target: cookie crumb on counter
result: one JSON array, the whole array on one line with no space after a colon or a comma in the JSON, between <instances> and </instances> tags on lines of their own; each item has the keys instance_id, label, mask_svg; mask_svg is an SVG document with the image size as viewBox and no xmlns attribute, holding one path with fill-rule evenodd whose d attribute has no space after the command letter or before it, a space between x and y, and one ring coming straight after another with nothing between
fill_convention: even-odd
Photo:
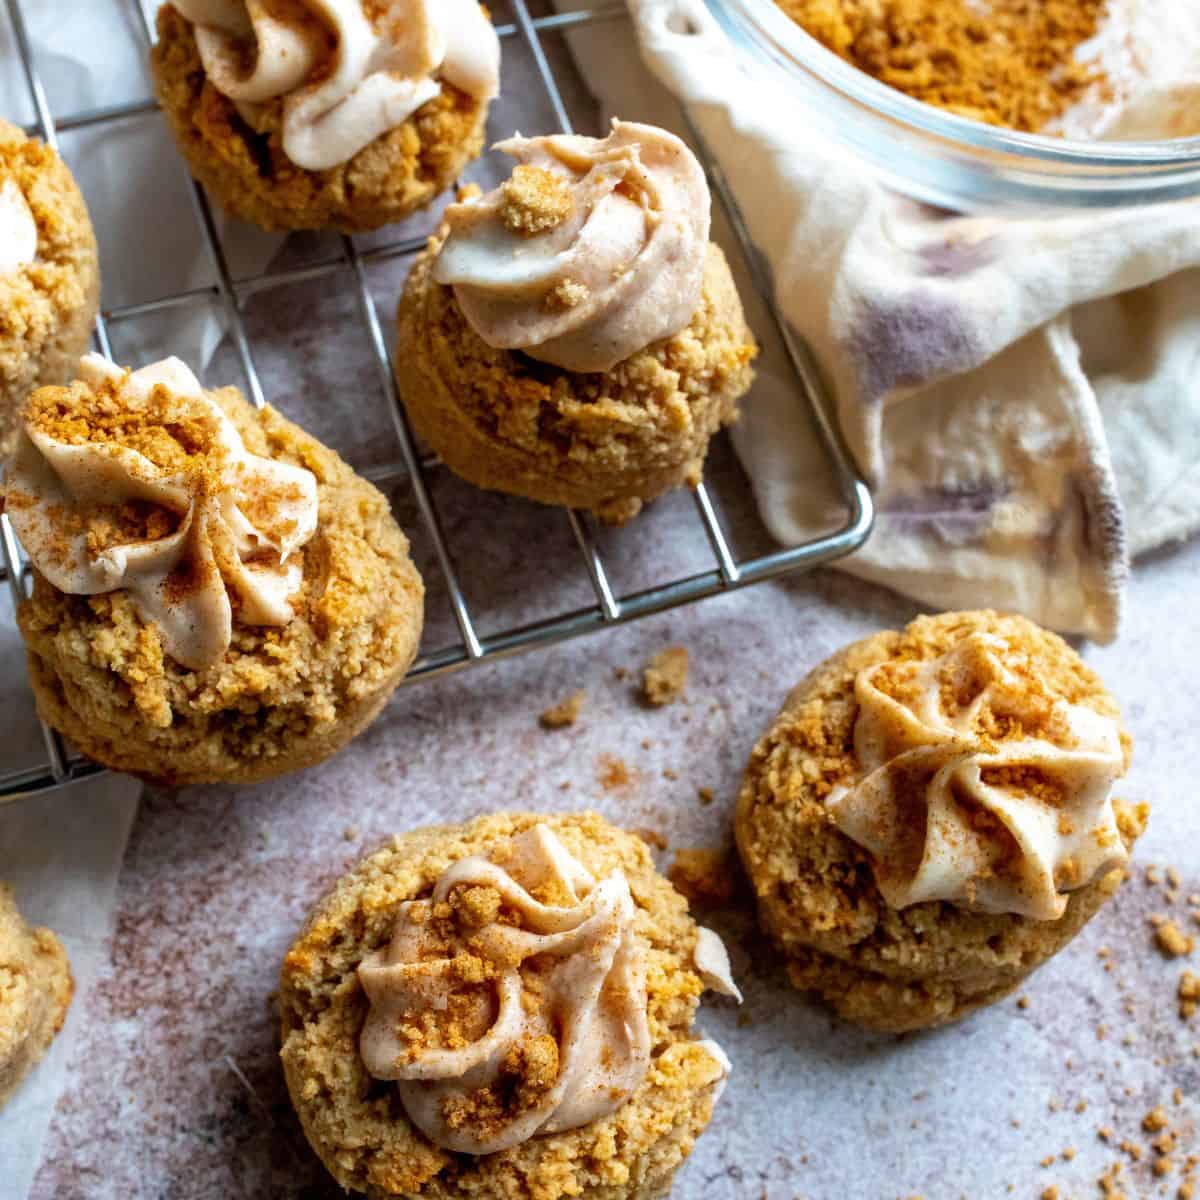
<instances>
[{"instance_id":1,"label":"cookie crumb on counter","mask_svg":"<svg viewBox=\"0 0 1200 1200\"><path fill-rule=\"evenodd\" d=\"M545 709L539 716L539 723L546 730L563 728L573 726L579 717L586 699L586 691L578 690L566 699Z\"/></svg>"},{"instance_id":2,"label":"cookie crumb on counter","mask_svg":"<svg viewBox=\"0 0 1200 1200\"><path fill-rule=\"evenodd\" d=\"M718 905L728 903L734 893L735 879L730 853L724 849L710 848L677 850L674 862L667 873L672 884L692 903L703 905Z\"/></svg>"},{"instance_id":3,"label":"cookie crumb on counter","mask_svg":"<svg viewBox=\"0 0 1200 1200\"><path fill-rule=\"evenodd\" d=\"M1147 1132L1157 1132L1167 1128L1168 1120L1164 1107L1160 1105L1146 1113L1142 1121L1142 1128Z\"/></svg>"},{"instance_id":4,"label":"cookie crumb on counter","mask_svg":"<svg viewBox=\"0 0 1200 1200\"><path fill-rule=\"evenodd\" d=\"M1152 916L1151 921L1155 926L1155 940L1160 950L1170 958L1175 958L1190 955L1195 947L1195 938L1185 935L1173 921L1168 919L1157 921Z\"/></svg>"},{"instance_id":5,"label":"cookie crumb on counter","mask_svg":"<svg viewBox=\"0 0 1200 1200\"><path fill-rule=\"evenodd\" d=\"M681 646L672 646L659 651L643 669L643 695L647 703L654 707L661 707L673 703L681 694L686 686L689 664L688 650Z\"/></svg>"},{"instance_id":6,"label":"cookie crumb on counter","mask_svg":"<svg viewBox=\"0 0 1200 1200\"><path fill-rule=\"evenodd\" d=\"M350 842L356 841L359 836L359 831L356 826L348 825L343 831L343 837L345 841Z\"/></svg>"},{"instance_id":7,"label":"cookie crumb on counter","mask_svg":"<svg viewBox=\"0 0 1200 1200\"><path fill-rule=\"evenodd\" d=\"M634 780L633 775L624 761L617 757L607 754L602 754L597 761L598 775L598 781L603 788L610 791L630 786Z\"/></svg>"},{"instance_id":8,"label":"cookie crumb on counter","mask_svg":"<svg viewBox=\"0 0 1200 1200\"><path fill-rule=\"evenodd\" d=\"M698 790L698 798L701 805L706 806L713 804L714 794L712 789L707 787L700 787Z\"/></svg>"}]
</instances>

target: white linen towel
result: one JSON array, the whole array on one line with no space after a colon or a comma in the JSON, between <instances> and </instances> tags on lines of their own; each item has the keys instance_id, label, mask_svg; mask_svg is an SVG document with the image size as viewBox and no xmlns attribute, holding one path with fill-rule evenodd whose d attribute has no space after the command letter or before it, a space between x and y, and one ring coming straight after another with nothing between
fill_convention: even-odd
<instances>
[{"instance_id":1,"label":"white linen towel","mask_svg":"<svg viewBox=\"0 0 1200 1200\"><path fill-rule=\"evenodd\" d=\"M781 310L814 352L830 387L840 430L874 492L879 518L868 545L837 565L939 608L990 606L1021 611L1058 630L1108 640L1116 636L1129 557L1194 532L1200 516L1200 204L1179 203L1132 211L1018 217L954 216L891 193L862 165L812 130L766 68L750 69L700 0L628 0L644 64L685 107L719 163L757 244L771 265ZM767 375L753 394L733 435L767 526L780 542L795 543L828 526L833 498L818 485L820 450L789 385ZM606 109L623 117L681 124L640 65L629 60L626 28L614 22L574 35L579 64Z\"/></svg>"}]
</instances>

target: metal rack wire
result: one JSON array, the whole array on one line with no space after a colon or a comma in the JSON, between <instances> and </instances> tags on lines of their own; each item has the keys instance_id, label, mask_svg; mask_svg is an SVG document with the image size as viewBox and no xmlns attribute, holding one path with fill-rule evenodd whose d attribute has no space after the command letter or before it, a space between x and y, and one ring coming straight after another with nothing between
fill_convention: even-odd
<instances>
[{"instance_id":1,"label":"metal rack wire","mask_svg":"<svg viewBox=\"0 0 1200 1200\"><path fill-rule=\"evenodd\" d=\"M253 404L267 402L241 309L247 299L269 289L345 273L351 278L378 377L380 398L386 405L396 437L399 460L368 473L375 480L406 477L445 584L460 640L419 657L405 682L409 684L480 663L514 655L830 561L852 551L864 542L874 518L870 494L840 443L819 400L819 383L804 350L796 343L773 298L770 282L719 168L693 126L691 136L795 372L797 389L809 406L845 503L847 517L841 528L803 544L744 559L734 553L704 483L693 491L696 518L711 551L713 567L618 596L586 516L566 511L596 602L483 637L466 598L428 481L438 462L420 455L397 394L386 339L367 283L366 266L375 261L413 256L425 245L423 234L360 250L353 237L342 236L338 255L316 263L245 278L233 277L203 188L191 184L195 213L216 283L101 312L95 327L97 350L111 358L110 326L194 304L219 304ZM627 17L623 3L534 18L525 0L512 0L515 21L497 27L500 38L523 41L561 132L571 132L571 118L543 45L542 36ZM31 132L57 147L59 132L107 125L155 110L153 100L96 108L55 118L39 74L21 4L31 0L5 0L35 117ZM43 723L44 761L20 770L0 770L0 802L93 776L103 769L75 753ZM7 517L0 515L0 552L15 608L27 591L31 577ZM153 36L141 2L131 0L142 51L148 51Z\"/></svg>"}]
</instances>

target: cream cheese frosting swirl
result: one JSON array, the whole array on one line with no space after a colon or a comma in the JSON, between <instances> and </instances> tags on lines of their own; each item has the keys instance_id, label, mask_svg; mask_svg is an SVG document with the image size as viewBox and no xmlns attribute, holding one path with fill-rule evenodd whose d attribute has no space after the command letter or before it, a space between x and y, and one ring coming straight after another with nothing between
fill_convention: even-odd
<instances>
[{"instance_id":1,"label":"cream cheese frosting swirl","mask_svg":"<svg viewBox=\"0 0 1200 1200\"><path fill-rule=\"evenodd\" d=\"M460 308L476 333L493 348L519 349L531 357L576 372L604 372L649 345L687 327L699 305L709 232L711 200L703 171L689 148L674 135L652 126L616 121L604 140L579 136L513 137L495 147L518 160L511 179L495 191L451 206L447 211L448 234L433 269L436 282L452 286Z\"/></svg>"},{"instance_id":2,"label":"cream cheese frosting swirl","mask_svg":"<svg viewBox=\"0 0 1200 1200\"><path fill-rule=\"evenodd\" d=\"M247 626L284 626L293 619L292 601L302 584L302 562L296 553L316 532L318 512L317 482L311 471L249 453L233 424L183 363L173 357L135 372L124 371L96 355L87 355L78 370L82 389L43 389L29 401L8 477L6 506L16 532L35 567L57 589L71 595L96 595L124 589L144 621L158 628L165 653L184 666L198 671L219 662L231 643L234 618Z\"/></svg>"},{"instance_id":3,"label":"cream cheese frosting swirl","mask_svg":"<svg viewBox=\"0 0 1200 1200\"><path fill-rule=\"evenodd\" d=\"M877 885L888 904L896 908L941 899L973 910L1055 920L1064 914L1068 893L1127 861L1111 801L1111 786L1125 769L1118 723L1086 707L1049 696L1038 684L1034 667L1001 636L975 632L938 659L902 664L883 664L858 672L854 688L859 711L854 730L854 748L861 775L853 785L832 791L827 806L838 829L870 852Z\"/></svg>"},{"instance_id":4,"label":"cream cheese frosting swirl","mask_svg":"<svg viewBox=\"0 0 1200 1200\"><path fill-rule=\"evenodd\" d=\"M284 151L294 164L308 171L329 170L346 162L374 140L408 120L419 108L440 94L443 80L484 104L499 94L499 37L475 0L389 0L373 18L363 0L172 0L176 7L195 27L197 46L209 82L236 105L247 124L260 129L262 105L283 98L282 138Z\"/></svg>"},{"instance_id":5,"label":"cream cheese frosting swirl","mask_svg":"<svg viewBox=\"0 0 1200 1200\"><path fill-rule=\"evenodd\" d=\"M10 275L35 261L38 248L38 231L36 222L23 193L16 181L10 178L0 183L0 277Z\"/></svg>"},{"instance_id":6,"label":"cream cheese frosting swirl","mask_svg":"<svg viewBox=\"0 0 1200 1200\"><path fill-rule=\"evenodd\" d=\"M546 825L538 825L512 839L497 854L460 859L439 877L430 898L401 904L389 945L364 959L357 973L371 1006L360 1037L360 1052L369 1073L379 1079L396 1081L408 1118L434 1143L450 1151L478 1155L500 1152L537 1135L576 1129L614 1112L636 1091L649 1069L651 1048L647 1008L645 951L635 928L637 910L627 880L619 869L599 882ZM723 1079L729 1061L714 1053Z\"/></svg>"}]
</instances>

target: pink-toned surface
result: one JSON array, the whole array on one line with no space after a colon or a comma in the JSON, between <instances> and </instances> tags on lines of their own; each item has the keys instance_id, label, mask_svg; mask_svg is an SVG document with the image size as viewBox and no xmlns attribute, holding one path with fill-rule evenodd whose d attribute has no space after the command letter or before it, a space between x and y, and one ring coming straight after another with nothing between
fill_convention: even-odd
<instances>
[{"instance_id":1,"label":"pink-toned surface","mask_svg":"<svg viewBox=\"0 0 1200 1200\"><path fill-rule=\"evenodd\" d=\"M402 692L371 732L338 760L292 779L236 793L216 788L145 799L127 854L110 961L86 1005L73 1082L59 1104L35 1197L332 1197L288 1107L277 1063L271 996L281 955L311 902L346 865L393 830L499 808L598 807L615 821L660 832L675 847L724 841L741 766L756 735L802 670L849 638L910 617L911 608L881 592L830 575L761 588L548 653ZM1137 1139L1141 1115L1162 1101L1195 1149L1200 1031L1179 1021L1173 992L1180 969L1152 950L1148 914L1169 906L1139 873L1117 902L1030 984L1026 1010L1009 1001L948 1031L896 1040L846 1029L792 991L743 910L708 917L727 937L747 998L743 1025L728 1001L707 1004L703 1022L730 1052L736 1070L716 1118L678 1180L677 1197L971 1196L1034 1195L1053 1182L1067 1195L1091 1195L1100 1170L1119 1155L1097 1138L1100 1125ZM1184 894L1200 890L1196 820L1184 782L1194 773L1191 721L1179 701L1183 655L1200 644L1195 600L1200 547L1192 545L1140 569L1123 642L1087 656L1114 681L1139 747L1124 793L1153 801L1158 812L1137 859L1176 865ZM686 702L658 711L645 710L616 668L634 669L653 650L676 641L689 647L694 664ZM580 686L589 700L574 730L543 732L535 715ZM1130 1195L1158 1194L1145 1164L1129 1176ZM627 786L604 787L613 758L630 768ZM1038 1162L1070 1147L1077 1156L1044 1169ZM1096 951L1111 946L1117 966L1107 973ZM699 804L697 788L713 788L714 803Z\"/></svg>"}]
</instances>

